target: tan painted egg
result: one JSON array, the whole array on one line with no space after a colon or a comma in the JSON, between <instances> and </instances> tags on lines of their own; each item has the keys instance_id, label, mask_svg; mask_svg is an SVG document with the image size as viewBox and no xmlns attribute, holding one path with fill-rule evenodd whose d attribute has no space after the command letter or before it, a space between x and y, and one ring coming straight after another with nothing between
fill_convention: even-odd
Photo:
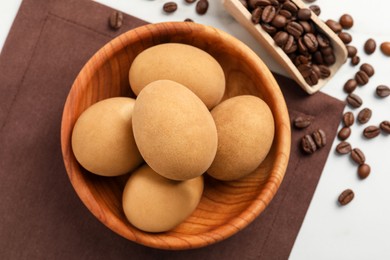
<instances>
[{"instance_id":1,"label":"tan painted egg","mask_svg":"<svg viewBox=\"0 0 390 260\"><path fill-rule=\"evenodd\" d=\"M133 170L143 162L142 158L135 143L132 127L132 116L135 100L131 98L121 97L115 97L100 101L94 104L82 113L76 122L72 134L72 146L73 152L77 160L84 168L93 173L104 176L114 176L121 175Z\"/></svg>"},{"instance_id":2,"label":"tan painted egg","mask_svg":"<svg viewBox=\"0 0 390 260\"><path fill-rule=\"evenodd\" d=\"M153 171L149 166L146 165L133 172L126 184L122 198L122 202L125 215L131 224L144 231L151 232L164 232L172 229L189 217L196 208L200 200L203 190L204 185L202 176L185 181L176 181L165 178Z\"/></svg>"},{"instance_id":3,"label":"tan painted egg","mask_svg":"<svg viewBox=\"0 0 390 260\"><path fill-rule=\"evenodd\" d=\"M184 86L178 83L168 80L159 80L151 83L142 90L138 96L134 107L133 118L133 129L136 143L143 158L151 168L163 176L175 180L187 180L198 176L204 173L209 167L214 159L217 147L217 133L214 121L209 111L205 105L194 93Z\"/></svg>"},{"instance_id":4,"label":"tan painted egg","mask_svg":"<svg viewBox=\"0 0 390 260\"><path fill-rule=\"evenodd\" d=\"M184 85L193 91L206 105L210 109L219 103L223 96L225 89L225 76L222 68L216 60L208 53L198 48L189 45L178 43L168 43L157 45L149 48L140 53L135 59L132 64L129 73L129 82L134 93L138 95L143 88L150 83L156 80L166 79L174 81Z\"/></svg>"},{"instance_id":5,"label":"tan painted egg","mask_svg":"<svg viewBox=\"0 0 390 260\"><path fill-rule=\"evenodd\" d=\"M247 95L233 97L226 100L214 108L211 112L217 128L218 138L218 147L216 156L212 164L207 173L213 177L220 180L235 180L246 176L254 171L266 157L271 147L274 136L274 121L272 113L270 109L266 103L258 97Z\"/></svg>"}]
</instances>

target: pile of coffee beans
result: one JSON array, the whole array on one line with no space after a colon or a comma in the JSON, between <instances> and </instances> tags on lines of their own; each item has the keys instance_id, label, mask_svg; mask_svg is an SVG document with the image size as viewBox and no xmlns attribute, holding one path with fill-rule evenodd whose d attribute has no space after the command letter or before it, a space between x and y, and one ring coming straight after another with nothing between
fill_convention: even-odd
<instances>
[{"instance_id":1,"label":"pile of coffee beans","mask_svg":"<svg viewBox=\"0 0 390 260\"><path fill-rule=\"evenodd\" d=\"M273 39L276 45L284 51L310 86L316 85L320 79L328 78L331 73L329 67L335 63L336 59L333 48L329 39L316 25L311 19L313 12L319 15L320 11L318 6L310 8L299 8L293 1L287 0L239 0L248 10L251 14L252 21L255 25L259 24L263 30L269 34Z\"/></svg>"}]
</instances>

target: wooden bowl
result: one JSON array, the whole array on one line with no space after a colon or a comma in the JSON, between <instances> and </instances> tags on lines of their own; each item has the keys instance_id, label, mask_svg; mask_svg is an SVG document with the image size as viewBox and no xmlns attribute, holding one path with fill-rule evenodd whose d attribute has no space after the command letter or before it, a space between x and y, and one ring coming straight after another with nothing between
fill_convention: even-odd
<instances>
[{"instance_id":1,"label":"wooden bowl","mask_svg":"<svg viewBox=\"0 0 390 260\"><path fill-rule=\"evenodd\" d=\"M78 75L71 89L64 108L62 121L61 136L63 158L69 178L76 192L87 208L104 224L113 231L130 240L151 247L176 250L201 247L212 244L227 238L245 227L257 217L268 205L276 193L283 178L288 163L290 151L290 122L285 102L279 87L269 70L253 51L237 39L215 28L188 22L169 22L143 26L124 33L107 44L90 59ZM226 76L227 86L224 99L243 94L250 94L262 98L270 107L274 116L276 133L271 151L265 160L255 172L242 180L227 182L218 181L206 176L204 193L196 210L188 219L173 230L161 233L149 233L141 231L131 225L127 220L122 209L121 198L125 183L129 175L117 177L101 177L90 173L81 167L76 160L71 148L71 137L73 126L82 112L97 101L116 96L134 96L130 89L128 78L128 72L133 59L143 50L154 45L168 42L177 42L192 45L202 49L214 56L223 68Z\"/></svg>"}]
</instances>

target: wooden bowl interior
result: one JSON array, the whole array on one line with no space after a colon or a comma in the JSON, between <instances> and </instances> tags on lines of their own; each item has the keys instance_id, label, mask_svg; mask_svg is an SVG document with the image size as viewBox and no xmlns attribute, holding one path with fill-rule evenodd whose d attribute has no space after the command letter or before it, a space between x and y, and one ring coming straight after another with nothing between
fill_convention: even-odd
<instances>
[{"instance_id":1,"label":"wooden bowl interior","mask_svg":"<svg viewBox=\"0 0 390 260\"><path fill-rule=\"evenodd\" d=\"M152 247L168 249L184 249L205 246L227 238L247 225L264 210L276 192L282 180L288 162L290 147L290 131L288 114L283 97L276 82L267 68L249 48L231 36L216 29L192 23L160 23L141 27L123 34L106 45L94 55L82 70L73 85L64 108L61 137L64 162L71 182L80 198L92 213L103 223L115 232L130 240ZM133 227L126 219L121 206L121 196L128 175L117 177L102 177L89 173L78 164L71 149L71 135L74 124L81 113L92 104L106 98L118 96L134 96L130 89L128 78L128 72L133 59L143 50L151 46L167 42L178 42L193 45L206 51L216 58L224 70L227 82L227 86L224 99L237 95L248 94L258 96L267 102L273 113L275 120L276 133L272 148L266 159L254 173L240 181L221 182L205 175L205 189L199 205L195 211L187 220L172 231L156 234L143 232Z\"/></svg>"}]
</instances>

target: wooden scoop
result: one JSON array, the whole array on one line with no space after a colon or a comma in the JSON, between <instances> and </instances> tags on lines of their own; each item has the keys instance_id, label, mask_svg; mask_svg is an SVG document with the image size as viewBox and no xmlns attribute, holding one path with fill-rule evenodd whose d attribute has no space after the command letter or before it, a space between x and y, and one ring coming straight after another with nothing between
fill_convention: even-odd
<instances>
[{"instance_id":1,"label":"wooden scoop","mask_svg":"<svg viewBox=\"0 0 390 260\"><path fill-rule=\"evenodd\" d=\"M273 57L276 61L280 63L289 74L307 93L312 94L319 90L333 77L342 64L344 64L347 58L347 50L344 43L339 38L331 29L312 12L311 16L311 20L323 34L328 37L334 50L336 61L333 65L328 67L331 72L330 76L324 79L320 79L316 85L310 86L303 77L291 60L282 49L276 45L272 37L267 32L263 30L259 24L254 25L251 19L251 14L242 4L239 0L221 0L225 8L236 20L252 34L255 38ZM298 6L298 8L308 8L301 0L289 0Z\"/></svg>"}]
</instances>

